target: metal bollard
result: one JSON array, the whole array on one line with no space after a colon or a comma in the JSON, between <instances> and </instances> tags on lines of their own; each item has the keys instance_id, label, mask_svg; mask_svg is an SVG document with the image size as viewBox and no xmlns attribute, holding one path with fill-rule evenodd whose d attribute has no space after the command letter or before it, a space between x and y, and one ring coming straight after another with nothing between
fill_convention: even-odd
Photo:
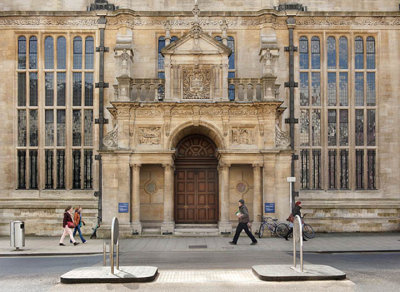
<instances>
[{"instance_id":1,"label":"metal bollard","mask_svg":"<svg viewBox=\"0 0 400 292\"><path fill-rule=\"evenodd\" d=\"M114 274L114 245L112 241L110 244L110 262L111 270L111 274Z\"/></svg>"},{"instance_id":2,"label":"metal bollard","mask_svg":"<svg viewBox=\"0 0 400 292\"><path fill-rule=\"evenodd\" d=\"M103 241L103 266L106 266L106 252L107 246L106 241Z\"/></svg>"},{"instance_id":3,"label":"metal bollard","mask_svg":"<svg viewBox=\"0 0 400 292\"><path fill-rule=\"evenodd\" d=\"M119 269L119 242L117 242L116 247L116 267L118 271Z\"/></svg>"}]
</instances>

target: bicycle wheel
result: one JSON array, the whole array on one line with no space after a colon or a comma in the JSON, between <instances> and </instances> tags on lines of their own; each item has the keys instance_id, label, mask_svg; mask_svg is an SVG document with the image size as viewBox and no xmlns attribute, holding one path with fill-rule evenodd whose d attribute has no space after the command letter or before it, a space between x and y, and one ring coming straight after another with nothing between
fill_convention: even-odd
<instances>
[{"instance_id":1,"label":"bicycle wheel","mask_svg":"<svg viewBox=\"0 0 400 292\"><path fill-rule=\"evenodd\" d=\"M279 223L281 224L278 224L275 230L275 231L278 236L278 237L282 238L286 237L289 231L289 229L288 225L284 223Z\"/></svg>"},{"instance_id":2,"label":"bicycle wheel","mask_svg":"<svg viewBox=\"0 0 400 292\"><path fill-rule=\"evenodd\" d=\"M303 233L306 238L311 239L315 237L315 233L312 227L308 224L304 224L303 227Z\"/></svg>"},{"instance_id":3,"label":"bicycle wheel","mask_svg":"<svg viewBox=\"0 0 400 292\"><path fill-rule=\"evenodd\" d=\"M264 224L261 224L259 230L258 234L259 238L262 238L265 226Z\"/></svg>"}]
</instances>

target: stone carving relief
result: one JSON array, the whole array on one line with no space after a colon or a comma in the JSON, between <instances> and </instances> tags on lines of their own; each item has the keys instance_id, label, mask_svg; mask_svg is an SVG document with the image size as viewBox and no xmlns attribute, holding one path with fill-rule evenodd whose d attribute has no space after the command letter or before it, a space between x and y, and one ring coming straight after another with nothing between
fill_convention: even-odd
<instances>
[{"instance_id":1,"label":"stone carving relief","mask_svg":"<svg viewBox=\"0 0 400 292\"><path fill-rule=\"evenodd\" d=\"M285 148L289 146L290 144L290 140L289 133L281 130L277 124L275 126L275 141L276 147L281 147Z\"/></svg>"},{"instance_id":2,"label":"stone carving relief","mask_svg":"<svg viewBox=\"0 0 400 292\"><path fill-rule=\"evenodd\" d=\"M106 134L103 140L103 143L106 147L111 148L116 148L118 145L118 125L116 124L112 130Z\"/></svg>"},{"instance_id":3,"label":"stone carving relief","mask_svg":"<svg viewBox=\"0 0 400 292\"><path fill-rule=\"evenodd\" d=\"M210 99L211 69L207 68L200 69L184 67L183 70L183 99Z\"/></svg>"},{"instance_id":4,"label":"stone carving relief","mask_svg":"<svg viewBox=\"0 0 400 292\"><path fill-rule=\"evenodd\" d=\"M254 144L254 128L242 128L236 127L238 128L232 128L232 144L245 145L250 145Z\"/></svg>"},{"instance_id":5,"label":"stone carving relief","mask_svg":"<svg viewBox=\"0 0 400 292\"><path fill-rule=\"evenodd\" d=\"M138 130L138 143L141 144L156 145L161 143L161 127L139 127Z\"/></svg>"}]
</instances>

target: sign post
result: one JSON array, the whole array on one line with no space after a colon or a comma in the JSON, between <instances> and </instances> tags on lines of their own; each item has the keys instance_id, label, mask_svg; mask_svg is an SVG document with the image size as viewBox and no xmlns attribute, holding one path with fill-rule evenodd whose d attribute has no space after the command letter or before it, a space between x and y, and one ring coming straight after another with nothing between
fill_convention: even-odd
<instances>
[{"instance_id":1,"label":"sign post","mask_svg":"<svg viewBox=\"0 0 400 292\"><path fill-rule=\"evenodd\" d=\"M296 182L296 177L287 177L287 182L288 182L290 187L289 198L289 205L290 203L289 210L291 211L293 207L293 199L292 195L293 183Z\"/></svg>"}]
</instances>

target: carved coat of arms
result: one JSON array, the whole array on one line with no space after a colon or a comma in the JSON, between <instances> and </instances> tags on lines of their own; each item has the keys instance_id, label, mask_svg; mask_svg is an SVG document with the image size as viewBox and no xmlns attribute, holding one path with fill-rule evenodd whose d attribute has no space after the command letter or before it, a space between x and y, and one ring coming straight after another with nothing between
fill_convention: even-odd
<instances>
[{"instance_id":1,"label":"carved coat of arms","mask_svg":"<svg viewBox=\"0 0 400 292\"><path fill-rule=\"evenodd\" d=\"M210 89L211 73L211 69L207 69L183 68L183 99L210 99Z\"/></svg>"}]
</instances>

